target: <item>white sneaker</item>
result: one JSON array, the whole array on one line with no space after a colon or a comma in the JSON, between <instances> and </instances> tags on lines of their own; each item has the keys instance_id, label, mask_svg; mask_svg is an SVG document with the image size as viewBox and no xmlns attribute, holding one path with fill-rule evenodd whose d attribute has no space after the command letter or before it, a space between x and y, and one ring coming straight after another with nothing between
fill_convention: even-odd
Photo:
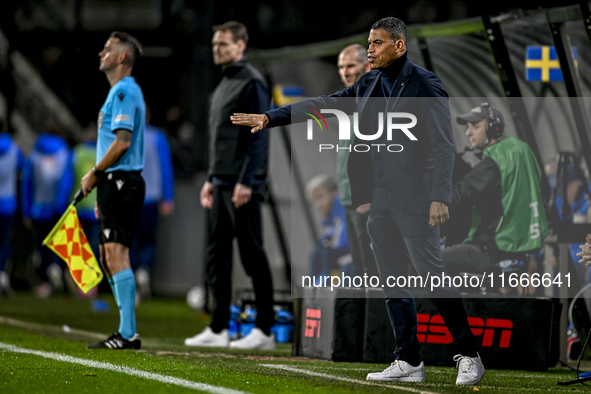
<instances>
[{"instance_id":1,"label":"white sneaker","mask_svg":"<svg viewBox=\"0 0 591 394\"><path fill-rule=\"evenodd\" d=\"M193 286L188 292L186 297L188 306L193 309L201 312L204 308L206 303L206 293L203 287L199 286Z\"/></svg>"},{"instance_id":2,"label":"white sneaker","mask_svg":"<svg viewBox=\"0 0 591 394\"><path fill-rule=\"evenodd\" d=\"M4 271L0 271L0 295L4 294L5 295L11 298L14 294L14 292L11 286L10 282L10 278L8 274Z\"/></svg>"},{"instance_id":3,"label":"white sneaker","mask_svg":"<svg viewBox=\"0 0 591 394\"><path fill-rule=\"evenodd\" d=\"M482 363L480 356L477 353L477 357L472 358L472 357L463 356L458 354L452 359L457 362L458 374L456 382L456 385L474 385L478 384L481 380L485 373L485 369Z\"/></svg>"},{"instance_id":4,"label":"white sneaker","mask_svg":"<svg viewBox=\"0 0 591 394\"><path fill-rule=\"evenodd\" d=\"M48 267L46 271L47 275L48 275L49 281L54 289L60 291L64 290L63 271L60 265L56 263L51 263Z\"/></svg>"},{"instance_id":5,"label":"white sneaker","mask_svg":"<svg viewBox=\"0 0 591 394\"><path fill-rule=\"evenodd\" d=\"M366 378L368 380L396 381L405 382L425 382L425 373L424 364L422 361L417 368L402 360L396 360L382 372L369 373Z\"/></svg>"},{"instance_id":6,"label":"white sneaker","mask_svg":"<svg viewBox=\"0 0 591 394\"><path fill-rule=\"evenodd\" d=\"M139 293L139 297L143 300L148 300L151 296L151 292L150 273L145 269L140 267L135 271L134 275L136 283L136 293Z\"/></svg>"},{"instance_id":7,"label":"white sneaker","mask_svg":"<svg viewBox=\"0 0 591 394\"><path fill-rule=\"evenodd\" d=\"M210 327L208 327L200 333L190 338L186 338L184 342L185 346L206 347L228 347L229 343L229 337L228 330L224 329L218 334L213 332Z\"/></svg>"},{"instance_id":8,"label":"white sneaker","mask_svg":"<svg viewBox=\"0 0 591 394\"><path fill-rule=\"evenodd\" d=\"M260 350L273 350L276 348L275 337L272 333L268 336L259 328L255 327L250 332L248 335L240 339L230 342L230 348L241 349L246 349L251 350L255 349Z\"/></svg>"}]
</instances>

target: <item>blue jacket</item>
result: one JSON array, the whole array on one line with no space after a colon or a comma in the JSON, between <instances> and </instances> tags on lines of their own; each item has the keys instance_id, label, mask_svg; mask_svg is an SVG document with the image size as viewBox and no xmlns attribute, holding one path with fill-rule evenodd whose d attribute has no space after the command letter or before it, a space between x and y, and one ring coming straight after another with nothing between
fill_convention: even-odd
<instances>
[{"instance_id":1,"label":"blue jacket","mask_svg":"<svg viewBox=\"0 0 591 394\"><path fill-rule=\"evenodd\" d=\"M145 162L142 174L146 184L146 192L144 204L153 204L162 201L173 201L174 197L174 178L172 161L169 143L167 137L163 131L146 123L145 132Z\"/></svg>"},{"instance_id":2,"label":"blue jacket","mask_svg":"<svg viewBox=\"0 0 591 394\"><path fill-rule=\"evenodd\" d=\"M581 195L578 200L573 203L570 208L570 213L568 217L564 218L562 211L563 202L564 200L562 195L557 195L555 198L555 204L558 210L558 214L560 219L572 222L575 214L587 216L587 212L590 206L589 196L591 196L591 184ZM576 256L581 250L580 248L581 242L575 243L570 243L570 255L572 260L575 264L575 266L578 266L578 262L580 259L580 257Z\"/></svg>"},{"instance_id":3,"label":"blue jacket","mask_svg":"<svg viewBox=\"0 0 591 394\"><path fill-rule=\"evenodd\" d=\"M7 216L14 214L18 205L17 188L18 178L23 169L25 159L19 146L14 142L9 134L1 133L0 136L0 215Z\"/></svg>"},{"instance_id":4,"label":"blue jacket","mask_svg":"<svg viewBox=\"0 0 591 394\"><path fill-rule=\"evenodd\" d=\"M74 178L73 157L71 150L61 137L54 135L42 133L38 137L34 146L30 153L23 170L22 193L22 203L23 217L42 222L52 221L60 217L68 206Z\"/></svg>"},{"instance_id":5,"label":"blue jacket","mask_svg":"<svg viewBox=\"0 0 591 394\"><path fill-rule=\"evenodd\" d=\"M321 228L321 233L319 237L318 243L323 246L332 249L339 249L349 251L346 221L345 209L341 203L339 198L337 196L334 201L329 215L320 222Z\"/></svg>"},{"instance_id":6,"label":"blue jacket","mask_svg":"<svg viewBox=\"0 0 591 394\"><path fill-rule=\"evenodd\" d=\"M337 196L333 202L329 215L320 222L321 228L321 232L316 247L311 256L310 274L316 278L340 273L341 272L347 275L354 275L355 273L350 254L347 235L347 231L345 210ZM350 258L343 260L346 255ZM315 284L317 279L314 279Z\"/></svg>"}]
</instances>

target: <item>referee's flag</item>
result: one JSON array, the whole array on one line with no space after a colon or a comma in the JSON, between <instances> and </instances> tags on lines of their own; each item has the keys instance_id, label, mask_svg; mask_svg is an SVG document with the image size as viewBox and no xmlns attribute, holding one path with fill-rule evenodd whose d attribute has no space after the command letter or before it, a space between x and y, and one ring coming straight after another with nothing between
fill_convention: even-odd
<instances>
[{"instance_id":1,"label":"referee's flag","mask_svg":"<svg viewBox=\"0 0 591 394\"><path fill-rule=\"evenodd\" d=\"M53 251L66 262L68 266L73 278L82 291L86 293L101 282L103 275L89 242L84 233L78 217L76 207L72 203L42 243Z\"/></svg>"}]
</instances>

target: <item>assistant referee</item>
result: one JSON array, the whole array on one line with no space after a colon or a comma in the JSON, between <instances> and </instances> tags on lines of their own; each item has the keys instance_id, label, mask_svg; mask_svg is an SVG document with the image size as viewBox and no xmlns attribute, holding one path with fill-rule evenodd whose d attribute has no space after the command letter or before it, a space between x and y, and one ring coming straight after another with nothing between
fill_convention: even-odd
<instances>
[{"instance_id":1,"label":"assistant referee","mask_svg":"<svg viewBox=\"0 0 591 394\"><path fill-rule=\"evenodd\" d=\"M123 32L112 32L100 54L100 70L105 73L111 87L108 96L99 113L98 124L97 159L96 166L80 180L85 197L96 185L97 189L97 204L95 210L100 226L100 260L112 289L120 314L120 325L118 331L103 341L88 346L90 348L127 349L139 349L141 345L140 337L136 331L135 310L135 280L130 263L129 250L136 231L145 194L145 184L140 174L144 166L145 103L141 89L131 74L133 66L142 52L141 44L133 37Z\"/></svg>"}]
</instances>

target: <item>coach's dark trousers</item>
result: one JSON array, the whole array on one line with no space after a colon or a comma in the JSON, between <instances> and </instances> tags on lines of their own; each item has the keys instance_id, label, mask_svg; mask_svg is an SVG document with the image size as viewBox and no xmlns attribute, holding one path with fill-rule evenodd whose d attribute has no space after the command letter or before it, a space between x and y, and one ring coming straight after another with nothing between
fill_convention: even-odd
<instances>
[{"instance_id":1,"label":"coach's dark trousers","mask_svg":"<svg viewBox=\"0 0 591 394\"><path fill-rule=\"evenodd\" d=\"M376 187L368 220L368 230L372 243L380 276L381 283L385 285L384 290L389 315L396 339L395 359L403 360L415 366L421 363L419 352L420 347L417 337L417 319L416 308L412 289L408 286L402 287L386 285L387 279L400 277L409 278L411 274L411 263L416 268L416 272L424 278L435 275L440 277L445 271L441 255L439 226L432 227L428 224L429 218L428 212L409 216L397 212L391 209L395 205L388 198L387 188ZM470 329L463 304L456 287L439 287L432 292L432 298L453 338L456 352L465 356L475 357L477 349L475 339Z\"/></svg>"},{"instance_id":2,"label":"coach's dark trousers","mask_svg":"<svg viewBox=\"0 0 591 394\"><path fill-rule=\"evenodd\" d=\"M251 200L236 210L232 202L233 186L215 186L213 194L213 205L210 213L209 230L209 238L207 250L207 270L208 278L213 297L212 319L209 327L216 333L228 327L230 314L229 309L232 296L232 276L233 238L237 238L240 258L246 272L251 278L256 300L257 315L256 326L268 333L274 322L272 278L267 258L263 247L260 205L262 199L260 195L253 193Z\"/></svg>"}]
</instances>

